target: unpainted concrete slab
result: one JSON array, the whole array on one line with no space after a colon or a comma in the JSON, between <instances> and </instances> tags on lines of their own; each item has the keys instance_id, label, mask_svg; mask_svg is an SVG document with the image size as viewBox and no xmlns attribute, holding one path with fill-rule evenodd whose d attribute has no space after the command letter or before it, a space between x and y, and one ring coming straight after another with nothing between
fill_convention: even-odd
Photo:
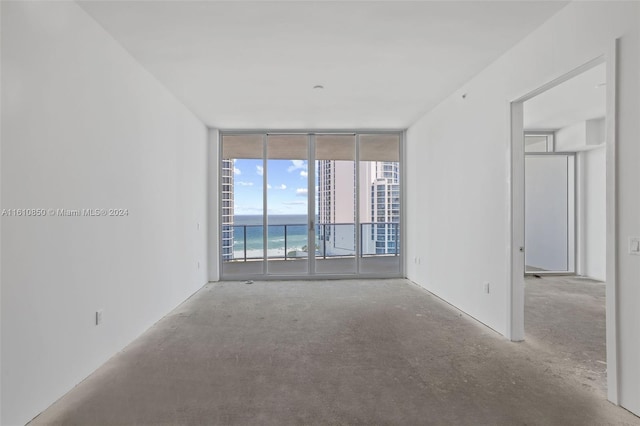
<instances>
[{"instance_id":1,"label":"unpainted concrete slab","mask_svg":"<svg viewBox=\"0 0 640 426\"><path fill-rule=\"evenodd\" d=\"M590 389L607 398L606 357L605 283L586 278L571 276L542 276L538 278L532 276L526 278L525 305L525 337L527 343L539 351L553 354L563 365L563 369L572 371L573 375L579 379L583 387Z\"/></svg>"},{"instance_id":2,"label":"unpainted concrete slab","mask_svg":"<svg viewBox=\"0 0 640 426\"><path fill-rule=\"evenodd\" d=\"M224 282L207 285L33 421L32 425L282 425L306 424L356 425L563 425L640 424L640 419L606 401L602 396L583 386L574 371L558 363L558 357L527 343L512 343L405 280L276 282Z\"/></svg>"}]
</instances>

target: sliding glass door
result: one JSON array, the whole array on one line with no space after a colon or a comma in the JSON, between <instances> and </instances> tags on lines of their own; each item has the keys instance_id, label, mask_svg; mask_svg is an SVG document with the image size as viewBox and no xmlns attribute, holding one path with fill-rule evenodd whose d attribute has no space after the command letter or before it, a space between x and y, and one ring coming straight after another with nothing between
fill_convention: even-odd
<instances>
[{"instance_id":1,"label":"sliding glass door","mask_svg":"<svg viewBox=\"0 0 640 426\"><path fill-rule=\"evenodd\" d=\"M374 274L400 270L400 167L399 156L400 140L399 135L382 135L371 134L359 136L360 204L359 212L361 249L360 272L367 274Z\"/></svg>"},{"instance_id":2,"label":"sliding glass door","mask_svg":"<svg viewBox=\"0 0 640 426\"><path fill-rule=\"evenodd\" d=\"M356 257L357 250L356 219L357 186L356 161L356 135L325 135L321 134L315 136L315 148L316 196L315 216L317 220L316 245L317 249L314 272L318 274L355 274L357 270Z\"/></svg>"},{"instance_id":3,"label":"sliding glass door","mask_svg":"<svg viewBox=\"0 0 640 426\"><path fill-rule=\"evenodd\" d=\"M265 176L267 200L267 231L265 236L267 244L267 273L273 275L304 275L308 273L309 246L308 185L308 154L309 148L307 135L268 135L266 150L266 171Z\"/></svg>"},{"instance_id":4,"label":"sliding glass door","mask_svg":"<svg viewBox=\"0 0 640 426\"><path fill-rule=\"evenodd\" d=\"M220 249L222 265L221 275L230 278L251 275L262 275L264 271L265 246L264 241L264 189L262 176L264 167L264 136L257 134L229 135L224 137L221 153L221 197L220 201L221 211L221 245Z\"/></svg>"},{"instance_id":5,"label":"sliding glass door","mask_svg":"<svg viewBox=\"0 0 640 426\"><path fill-rule=\"evenodd\" d=\"M226 279L243 279L269 277L342 276L401 276L400 226L400 133L363 134L353 133L250 133L242 134L222 133L220 170L221 264L222 277Z\"/></svg>"}]
</instances>

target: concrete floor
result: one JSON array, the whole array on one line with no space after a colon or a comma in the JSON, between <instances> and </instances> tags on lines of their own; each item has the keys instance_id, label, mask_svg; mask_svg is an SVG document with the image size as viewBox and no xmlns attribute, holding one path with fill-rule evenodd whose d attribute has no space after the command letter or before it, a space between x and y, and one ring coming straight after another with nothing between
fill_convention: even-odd
<instances>
[{"instance_id":1,"label":"concrete floor","mask_svg":"<svg viewBox=\"0 0 640 426\"><path fill-rule=\"evenodd\" d=\"M566 276L544 276L538 277L526 277L525 308L525 338L528 344L543 352L550 352L567 361L565 368L570 369L585 387L593 390L606 398L607 393L606 362L605 283L585 278Z\"/></svg>"},{"instance_id":2,"label":"concrete floor","mask_svg":"<svg viewBox=\"0 0 640 426\"><path fill-rule=\"evenodd\" d=\"M619 424L640 425L640 419L606 401L601 393L583 385L583 380L562 353L555 353L542 342L512 343L404 279L384 280L255 282L252 286L239 282L212 283L176 309L33 421L33 425L185 425L235 424L286 425L292 424L371 425L393 424L400 425L586 425Z\"/></svg>"}]
</instances>

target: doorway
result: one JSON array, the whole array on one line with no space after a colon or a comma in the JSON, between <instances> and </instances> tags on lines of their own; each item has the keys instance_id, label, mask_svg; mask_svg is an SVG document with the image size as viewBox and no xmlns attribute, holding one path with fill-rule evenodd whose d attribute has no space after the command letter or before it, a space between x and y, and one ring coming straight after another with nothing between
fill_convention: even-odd
<instances>
[{"instance_id":1,"label":"doorway","mask_svg":"<svg viewBox=\"0 0 640 426\"><path fill-rule=\"evenodd\" d=\"M363 276L398 277L402 274L401 229L401 132L276 132L222 132L220 155L220 209L221 225L220 257L222 277L226 279L279 279L311 277L336 278Z\"/></svg>"},{"instance_id":2,"label":"doorway","mask_svg":"<svg viewBox=\"0 0 640 426\"><path fill-rule=\"evenodd\" d=\"M514 341L524 340L525 336L524 311L525 307L525 227L525 167L525 104L539 96L572 81L576 81L598 68L605 71L604 80L591 85L590 91L605 89L604 100L604 114L607 118L598 122L597 117L582 117L582 123L564 134L566 141L572 139L567 137L577 129L582 132L581 143L589 148L593 141L587 135L598 135L596 144L602 144L600 152L605 159L602 175L605 176L604 219L605 237L600 246L604 253L604 264L606 268L605 306L606 314L606 383L608 399L617 404L617 367L615 254L616 233L615 228L615 143L616 46L615 42L606 54L593 60L511 103L511 235L510 242L511 272L509 337ZM554 152L565 153L576 150L560 146L560 140L555 140ZM576 263L579 273L585 266L580 264L585 250L579 246ZM575 160L578 164L578 180L580 180L580 160ZM557 129L550 129L557 136ZM583 219L578 213L578 222ZM575 229L581 228L579 222Z\"/></svg>"}]
</instances>

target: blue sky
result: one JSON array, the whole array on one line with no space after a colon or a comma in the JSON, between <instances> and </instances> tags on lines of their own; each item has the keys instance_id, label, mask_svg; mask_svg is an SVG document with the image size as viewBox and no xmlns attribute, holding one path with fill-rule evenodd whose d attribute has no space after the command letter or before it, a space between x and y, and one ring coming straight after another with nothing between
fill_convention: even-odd
<instances>
[{"instance_id":1,"label":"blue sky","mask_svg":"<svg viewBox=\"0 0 640 426\"><path fill-rule=\"evenodd\" d=\"M267 192L268 214L307 214L307 184L308 162L301 160L268 160L267 167L267 179L268 187ZM262 197L263 161L251 159L235 159L234 164L234 215L262 215Z\"/></svg>"}]
</instances>

